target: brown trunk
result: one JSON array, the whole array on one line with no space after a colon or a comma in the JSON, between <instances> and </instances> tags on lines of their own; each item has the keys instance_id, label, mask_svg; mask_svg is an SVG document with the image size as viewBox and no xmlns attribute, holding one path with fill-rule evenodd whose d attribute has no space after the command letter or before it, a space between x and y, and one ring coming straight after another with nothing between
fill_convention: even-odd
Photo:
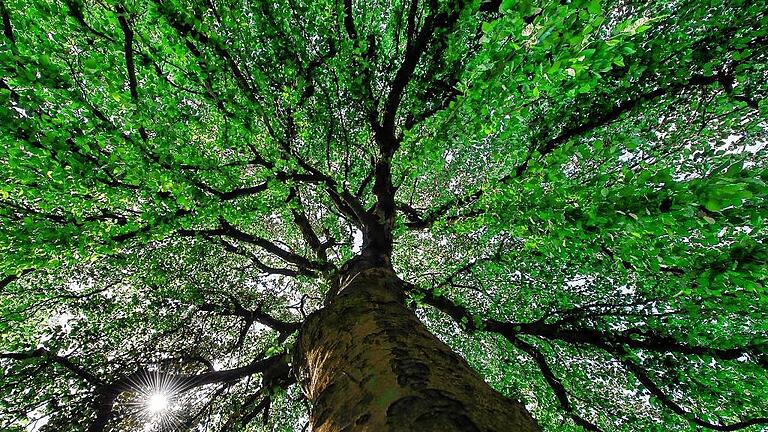
<instances>
[{"instance_id":1,"label":"brown trunk","mask_svg":"<svg viewBox=\"0 0 768 432\"><path fill-rule=\"evenodd\" d=\"M535 422L521 404L507 398L490 388L460 357L428 331L411 310L405 306L400 282L390 270L374 267L357 274L327 307L311 315L303 326L297 346L297 362L301 384L312 404L311 419L313 432L363 431L476 432L504 431L531 432L539 430Z\"/></svg>"}]
</instances>

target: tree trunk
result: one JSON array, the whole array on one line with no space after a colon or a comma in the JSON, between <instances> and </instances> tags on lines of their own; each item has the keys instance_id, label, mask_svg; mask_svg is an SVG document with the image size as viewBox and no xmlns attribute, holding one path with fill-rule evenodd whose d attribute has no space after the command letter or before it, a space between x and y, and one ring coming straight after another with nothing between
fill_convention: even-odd
<instances>
[{"instance_id":1,"label":"tree trunk","mask_svg":"<svg viewBox=\"0 0 768 432\"><path fill-rule=\"evenodd\" d=\"M489 387L464 360L428 331L409 308L405 306L402 283L389 269L373 268L357 274L342 289L336 298L326 307L308 317L301 331L297 345L296 364L301 385L312 404L311 421L313 432L363 431L476 432L504 431L531 432L540 430L521 403L506 398Z\"/></svg>"}]
</instances>

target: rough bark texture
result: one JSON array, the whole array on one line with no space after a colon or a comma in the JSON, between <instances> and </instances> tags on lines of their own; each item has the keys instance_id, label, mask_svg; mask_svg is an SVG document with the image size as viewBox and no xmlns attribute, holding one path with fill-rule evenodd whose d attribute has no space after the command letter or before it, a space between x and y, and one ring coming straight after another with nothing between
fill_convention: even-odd
<instances>
[{"instance_id":1,"label":"rough bark texture","mask_svg":"<svg viewBox=\"0 0 768 432\"><path fill-rule=\"evenodd\" d=\"M466 362L428 331L411 310L405 306L400 281L390 269L374 268L359 273L347 282L337 297L325 308L310 316L302 328L297 346L296 359L302 387L312 402L311 423L314 432L360 431L479 432L502 431L531 432L540 430L522 405L492 390Z\"/></svg>"}]
</instances>

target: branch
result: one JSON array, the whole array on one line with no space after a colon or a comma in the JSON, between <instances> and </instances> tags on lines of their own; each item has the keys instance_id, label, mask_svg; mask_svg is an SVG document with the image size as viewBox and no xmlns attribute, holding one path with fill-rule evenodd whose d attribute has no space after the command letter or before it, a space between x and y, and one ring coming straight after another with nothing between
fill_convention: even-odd
<instances>
[{"instance_id":1,"label":"branch","mask_svg":"<svg viewBox=\"0 0 768 432\"><path fill-rule=\"evenodd\" d=\"M583 418L574 412L566 391L564 387L554 374L546 361L545 357L533 346L518 338L513 336L512 338L506 337L509 341L532 357L537 364L549 386L551 387L560 404L561 408L568 413L575 423L583 427L587 430L599 432L600 430L597 426ZM464 306L458 305L443 296L436 296L430 291L426 291L423 301L428 304L440 310L448 315L468 332L472 333L477 330L477 325L473 316Z\"/></svg>"},{"instance_id":2,"label":"branch","mask_svg":"<svg viewBox=\"0 0 768 432\"><path fill-rule=\"evenodd\" d=\"M425 18L421 29L413 39L409 36L403 60L395 75L389 92L383 107L381 129L376 132L382 154L390 155L396 151L400 141L395 137L395 124L398 110L405 90L410 82L417 65L428 46L435 32L439 30L448 29L458 21L462 7L457 8L449 13L439 12L430 15ZM409 11L408 19L409 35L414 31L416 9L414 0Z\"/></svg>"},{"instance_id":3,"label":"branch","mask_svg":"<svg viewBox=\"0 0 768 432\"><path fill-rule=\"evenodd\" d=\"M257 322L273 329L282 334L289 334L295 331L300 327L301 323L292 323L283 321L273 317L259 307L253 310L244 308L235 298L230 296L232 304L231 308L212 303L204 303L198 308L202 311L219 312L229 315L238 316L242 318L247 322Z\"/></svg>"},{"instance_id":4,"label":"branch","mask_svg":"<svg viewBox=\"0 0 768 432\"><path fill-rule=\"evenodd\" d=\"M72 16L87 32L105 39L111 42L114 42L114 39L109 35L99 31L94 28L88 24L85 20L83 8L83 3L75 0L65 0L65 3L69 11L70 16Z\"/></svg>"},{"instance_id":5,"label":"branch","mask_svg":"<svg viewBox=\"0 0 768 432\"><path fill-rule=\"evenodd\" d=\"M121 4L117 4L117 17L122 31L124 35L124 53L129 83L129 88L131 97L134 103L138 102L138 87L133 56L133 50L132 45L134 34L127 21L127 12Z\"/></svg>"},{"instance_id":6,"label":"branch","mask_svg":"<svg viewBox=\"0 0 768 432\"><path fill-rule=\"evenodd\" d=\"M124 35L124 53L128 77L130 95L134 104L139 105L138 84L134 59L134 50L132 46L133 42L134 34L128 22L127 17L128 13L122 5L118 4L117 9L117 17ZM230 200L242 196L253 194L266 189L267 183L253 187L244 189L238 189L228 192L221 192L214 189L197 180L191 180L190 182L202 190L212 193L217 196L222 200ZM142 146L139 146L149 159L166 169L171 170L175 168L164 162L155 154ZM149 142L149 136L143 125L139 127L139 133L144 143Z\"/></svg>"},{"instance_id":7,"label":"branch","mask_svg":"<svg viewBox=\"0 0 768 432\"><path fill-rule=\"evenodd\" d=\"M642 329L636 328L623 331L602 331L589 327L572 325L564 328L561 324L531 323L506 323L493 320L485 320L487 330L513 337L517 334L533 335L553 340L560 340L567 343L605 347L615 350L622 346L659 353L673 352L685 355L707 356L728 361L735 360L744 355L749 355L768 368L768 362L763 358L762 345L752 344L726 349L683 343L674 338L660 334L652 329Z\"/></svg>"},{"instance_id":8,"label":"branch","mask_svg":"<svg viewBox=\"0 0 768 432\"><path fill-rule=\"evenodd\" d=\"M55 354L44 348L39 348L31 351L6 353L0 353L0 359L24 360L37 359L41 359L48 364L55 363L67 369L90 384L97 386L102 384L101 380L94 375L72 362L69 358Z\"/></svg>"},{"instance_id":9,"label":"branch","mask_svg":"<svg viewBox=\"0 0 768 432\"><path fill-rule=\"evenodd\" d=\"M540 321L529 323L506 323L491 319L476 319L466 307L456 304L444 297L437 297L430 291L425 291L423 302L432 305L447 314L470 333L479 329L476 323L481 323L483 330L499 334L534 357L546 379L557 395L562 386L542 361L535 352L530 350L529 345L520 342L519 335L531 335L550 340L559 340L576 345L588 345L609 353L619 360L638 380L646 388L668 408L697 425L720 431L732 431L760 424L768 424L768 418L760 417L725 425L708 422L689 413L677 404L649 377L644 368L630 360L628 349L632 348L660 353L672 352L686 355L709 356L722 360L735 360L743 355L750 355L764 368L768 369L768 361L764 356L765 345L754 344L725 349L683 343L673 338L659 334L652 330L633 329L628 331L602 331L587 327L572 326L565 328L559 324L547 324ZM558 395L561 406L565 408L571 405L563 405L563 399ZM413 289L413 285L406 288Z\"/></svg>"},{"instance_id":10,"label":"branch","mask_svg":"<svg viewBox=\"0 0 768 432\"><path fill-rule=\"evenodd\" d=\"M32 272L34 269L25 269L20 272L12 274L9 274L0 280L0 290L4 289L5 287L24 276Z\"/></svg>"},{"instance_id":11,"label":"branch","mask_svg":"<svg viewBox=\"0 0 768 432\"><path fill-rule=\"evenodd\" d=\"M716 424L703 420L689 412L685 410L675 402L652 380L645 370L627 357L625 350L617 352L617 356L621 362L638 380L643 386L647 389L665 406L675 413L687 419L693 423L711 429L721 431L734 431L756 425L768 424L768 418L763 418L759 417L730 424Z\"/></svg>"},{"instance_id":12,"label":"branch","mask_svg":"<svg viewBox=\"0 0 768 432\"><path fill-rule=\"evenodd\" d=\"M138 236L141 234L145 234L149 232L154 228L164 223L172 222L174 219L186 216L193 213L189 210L178 209L177 211L171 214L162 215L153 222L135 230L112 236L111 239L116 242L121 242L129 240Z\"/></svg>"},{"instance_id":13,"label":"branch","mask_svg":"<svg viewBox=\"0 0 768 432\"><path fill-rule=\"evenodd\" d=\"M268 181L263 183L255 186L244 188L238 188L231 190L227 192L218 192L217 195L222 201L226 201L231 200L242 197L253 195L259 193L268 189Z\"/></svg>"},{"instance_id":14,"label":"branch","mask_svg":"<svg viewBox=\"0 0 768 432\"><path fill-rule=\"evenodd\" d=\"M517 347L531 356L537 364L542 374L558 400L561 407L574 421L578 425L589 431L600 432L600 430L595 424L590 422L574 412L573 407L569 401L567 392L562 383L554 374L542 353L532 345L518 338L516 338L511 342Z\"/></svg>"},{"instance_id":15,"label":"branch","mask_svg":"<svg viewBox=\"0 0 768 432\"><path fill-rule=\"evenodd\" d=\"M353 13L352 0L344 0L344 24L345 30L349 38L353 41L357 42L358 34L354 22L354 17Z\"/></svg>"},{"instance_id":16,"label":"branch","mask_svg":"<svg viewBox=\"0 0 768 432\"><path fill-rule=\"evenodd\" d=\"M622 115L632 111L641 104L658 98L665 95L676 93L689 87L704 86L718 82L720 78L717 74L711 76L695 75L684 82L674 83L670 85L660 87L654 90L642 94L634 98L621 102L608 111L601 113L597 116L589 119L574 127L565 128L559 135L548 141L539 148L540 156L544 156L552 152L555 148L573 138L603 126L617 119ZM517 177L522 174L516 172ZM518 166L518 170L522 169Z\"/></svg>"},{"instance_id":17,"label":"branch","mask_svg":"<svg viewBox=\"0 0 768 432\"><path fill-rule=\"evenodd\" d=\"M318 260L324 263L331 265L328 261L328 257L326 252L328 248L337 243L326 231L326 241L322 242L312 226L304 210L303 204L299 195L297 188L293 187L290 190L289 195L284 202L289 203L294 200L298 207L291 207L291 212L293 216L294 222L299 228L304 239L314 252Z\"/></svg>"},{"instance_id":18,"label":"branch","mask_svg":"<svg viewBox=\"0 0 768 432\"><path fill-rule=\"evenodd\" d=\"M5 1L0 0L0 15L2 15L3 29L3 33L5 37L9 40L12 45L15 45L16 42L11 23L10 18L10 14L4 2Z\"/></svg>"},{"instance_id":19,"label":"branch","mask_svg":"<svg viewBox=\"0 0 768 432\"><path fill-rule=\"evenodd\" d=\"M295 265L302 269L323 271L332 269L330 264L312 261L298 254L288 251L261 237L243 232L232 225L222 217L219 218L220 227L213 229L182 229L175 231L178 235L191 237L198 236L225 236L250 244L257 246L287 262Z\"/></svg>"},{"instance_id":20,"label":"branch","mask_svg":"<svg viewBox=\"0 0 768 432\"><path fill-rule=\"evenodd\" d=\"M291 154L302 168L308 172L318 183L323 183L329 196L339 210L346 216L351 218L352 222L356 224L358 227L362 227L369 223L369 217L360 200L357 196L351 194L345 186L340 187L336 180L311 165L297 154Z\"/></svg>"},{"instance_id":21,"label":"branch","mask_svg":"<svg viewBox=\"0 0 768 432\"><path fill-rule=\"evenodd\" d=\"M290 369L286 367L286 354L280 354L271 357L255 360L244 366L227 370L207 372L194 375L183 374L177 375L154 371L145 371L141 370L117 380L110 384L101 386L97 390L97 413L96 418L89 428L87 432L102 432L114 415L114 405L117 399L122 393L140 391L141 383L146 381L149 376L152 382L161 382L165 383L176 392L182 393L198 387L210 384L234 382L254 374L263 373L265 379L270 376L270 382L291 383ZM287 379L282 375L288 375Z\"/></svg>"},{"instance_id":22,"label":"branch","mask_svg":"<svg viewBox=\"0 0 768 432\"><path fill-rule=\"evenodd\" d=\"M87 432L102 432L106 427L106 426L113 416L113 407L116 400L120 393L120 392L113 393L105 392L98 395L96 399L96 417L89 427Z\"/></svg>"},{"instance_id":23,"label":"branch","mask_svg":"<svg viewBox=\"0 0 768 432\"><path fill-rule=\"evenodd\" d=\"M207 46L223 59L231 71L234 78L237 84L243 92L245 96L258 105L258 101L247 79L224 44L217 39L212 39L189 24L189 19L185 17L178 11L171 10L171 6L161 0L154 0L158 5L159 11L163 14L170 25L183 37L190 36L203 45Z\"/></svg>"},{"instance_id":24,"label":"branch","mask_svg":"<svg viewBox=\"0 0 768 432\"><path fill-rule=\"evenodd\" d=\"M315 272L301 268L297 270L286 268L278 268L269 266L265 264L254 254L247 250L243 250L235 245L226 241L225 239L219 237L219 242L224 246L225 251L232 253L248 258L258 269L265 273L275 275L282 275L292 277L300 275L314 277L318 276ZM207 239L212 240L211 236L203 236Z\"/></svg>"},{"instance_id":25,"label":"branch","mask_svg":"<svg viewBox=\"0 0 768 432\"><path fill-rule=\"evenodd\" d=\"M399 203L399 209L405 214L408 221L404 226L415 230L428 228L453 209L459 207L470 204L480 198L484 191L480 190L454 201L447 202L436 208L430 211L422 217L417 210L403 203Z\"/></svg>"},{"instance_id":26,"label":"branch","mask_svg":"<svg viewBox=\"0 0 768 432\"><path fill-rule=\"evenodd\" d=\"M324 264L311 261L304 257L295 253L284 250L275 244L263 238L249 234L239 230L230 224L222 217L219 220L225 235L235 239L258 246L267 251L277 256L285 261L296 265L302 268L311 269L322 271L331 269L328 264Z\"/></svg>"}]
</instances>

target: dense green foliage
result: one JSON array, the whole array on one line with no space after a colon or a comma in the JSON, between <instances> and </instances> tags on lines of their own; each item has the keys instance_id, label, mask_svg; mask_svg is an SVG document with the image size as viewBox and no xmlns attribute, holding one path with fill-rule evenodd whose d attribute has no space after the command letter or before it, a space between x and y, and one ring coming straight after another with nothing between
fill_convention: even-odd
<instances>
[{"instance_id":1,"label":"dense green foliage","mask_svg":"<svg viewBox=\"0 0 768 432\"><path fill-rule=\"evenodd\" d=\"M231 369L288 352L299 322L321 306L336 268L374 242L366 217L391 210L392 264L402 279L409 282L414 306L433 331L466 357L496 390L524 401L545 431L678 431L709 429L759 431L768 425L768 258L767 231L768 5L763 1L401 1L261 2L206 0L0 0L3 33L0 43L0 430L86 430L97 415L105 388L142 369L189 375ZM212 379L176 396L172 426L192 430L302 430L308 409L297 386L244 374L236 379ZM107 430L136 430L145 419L131 390L117 397Z\"/></svg>"}]
</instances>

